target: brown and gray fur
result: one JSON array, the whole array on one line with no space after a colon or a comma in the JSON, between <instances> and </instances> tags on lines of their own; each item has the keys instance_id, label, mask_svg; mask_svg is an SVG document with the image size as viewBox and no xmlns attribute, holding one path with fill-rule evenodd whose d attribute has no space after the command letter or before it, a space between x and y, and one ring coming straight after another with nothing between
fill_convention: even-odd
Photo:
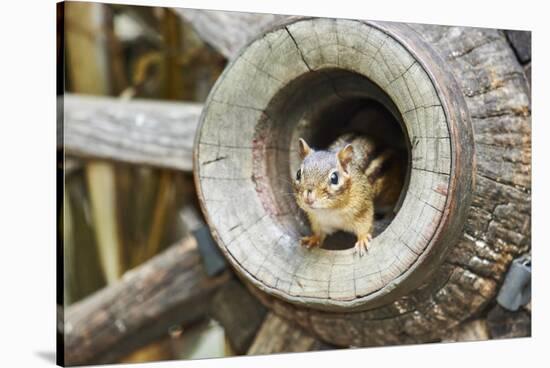
<instances>
[{"instance_id":1,"label":"brown and gray fur","mask_svg":"<svg viewBox=\"0 0 550 368\"><path fill-rule=\"evenodd\" d=\"M301 243L308 248L321 245L326 236L338 230L342 230L354 233L358 237L354 248L361 256L366 253L368 245L371 240L375 210L385 212L392 209L399 197L404 179L404 163L402 157L393 149L377 147L369 137L352 134L346 134L337 139L327 150L314 150L301 138L299 142L299 150L302 161L299 171L294 179L294 191L297 203L307 214L313 234L302 238ZM338 176L337 184L331 183L333 172Z\"/></svg>"}]
</instances>

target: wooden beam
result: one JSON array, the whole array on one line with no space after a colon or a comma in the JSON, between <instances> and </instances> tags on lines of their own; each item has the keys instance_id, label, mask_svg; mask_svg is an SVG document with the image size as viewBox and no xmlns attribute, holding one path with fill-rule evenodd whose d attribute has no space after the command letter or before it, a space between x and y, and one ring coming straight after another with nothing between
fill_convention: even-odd
<instances>
[{"instance_id":1,"label":"wooden beam","mask_svg":"<svg viewBox=\"0 0 550 368\"><path fill-rule=\"evenodd\" d=\"M299 352L314 351L323 349L323 344L307 332L295 324L284 319L271 312L270 312L265 319L255 339L247 353L247 355Z\"/></svg>"},{"instance_id":2,"label":"wooden beam","mask_svg":"<svg viewBox=\"0 0 550 368\"><path fill-rule=\"evenodd\" d=\"M70 365L113 363L126 354L166 334L170 326L189 325L205 316L212 297L218 288L226 284L230 277L228 271L214 278L207 277L202 265L194 237L188 237L135 269L126 273L119 282L101 290L87 298L68 307L65 311L64 325L65 341L65 364Z\"/></svg>"},{"instance_id":3,"label":"wooden beam","mask_svg":"<svg viewBox=\"0 0 550 368\"><path fill-rule=\"evenodd\" d=\"M234 279L221 288L212 299L209 315L220 323L223 327L227 338L233 351L237 354L245 354L252 343L256 334L263 322L267 312L266 308L261 304L259 300L252 295L238 280Z\"/></svg>"},{"instance_id":4,"label":"wooden beam","mask_svg":"<svg viewBox=\"0 0 550 368\"><path fill-rule=\"evenodd\" d=\"M188 171L192 171L192 156L194 136L202 109L202 105L194 103L181 103L141 100L128 101L116 98L76 95L66 94L63 99L58 101L60 112L64 117L62 129L63 137L58 141L63 142L66 152L73 155L108 159L112 160Z\"/></svg>"},{"instance_id":5,"label":"wooden beam","mask_svg":"<svg viewBox=\"0 0 550 368\"><path fill-rule=\"evenodd\" d=\"M288 17L284 15L250 13L189 9L175 8L174 11L193 26L199 37L228 59L232 59L242 47L255 37L263 30L268 28Z\"/></svg>"}]
</instances>

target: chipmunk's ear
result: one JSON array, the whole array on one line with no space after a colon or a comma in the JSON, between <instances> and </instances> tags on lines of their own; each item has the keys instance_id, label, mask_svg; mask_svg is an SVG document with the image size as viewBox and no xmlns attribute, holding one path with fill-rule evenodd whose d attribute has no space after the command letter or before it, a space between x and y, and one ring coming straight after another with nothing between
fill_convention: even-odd
<instances>
[{"instance_id":1,"label":"chipmunk's ear","mask_svg":"<svg viewBox=\"0 0 550 368\"><path fill-rule=\"evenodd\" d=\"M337 155L338 160L343 170L347 173L349 173L349 165L351 162L353 154L353 148L351 144L348 144L338 152Z\"/></svg>"},{"instance_id":2,"label":"chipmunk's ear","mask_svg":"<svg viewBox=\"0 0 550 368\"><path fill-rule=\"evenodd\" d=\"M299 141L299 153L300 157L302 160L312 152L312 150L309 146L304 139L300 138Z\"/></svg>"}]
</instances>

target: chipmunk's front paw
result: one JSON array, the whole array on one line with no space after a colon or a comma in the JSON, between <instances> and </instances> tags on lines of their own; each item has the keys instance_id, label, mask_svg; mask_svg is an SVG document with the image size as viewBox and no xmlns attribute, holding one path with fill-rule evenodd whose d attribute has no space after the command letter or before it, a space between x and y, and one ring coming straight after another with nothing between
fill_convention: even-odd
<instances>
[{"instance_id":1,"label":"chipmunk's front paw","mask_svg":"<svg viewBox=\"0 0 550 368\"><path fill-rule=\"evenodd\" d=\"M321 237L316 235L311 235L313 236L308 236L302 237L300 241L301 245L306 247L308 249L318 246L321 244Z\"/></svg>"},{"instance_id":2,"label":"chipmunk's front paw","mask_svg":"<svg viewBox=\"0 0 550 368\"><path fill-rule=\"evenodd\" d=\"M372 236L370 234L366 237L363 237L359 238L355 244L355 249L354 253L359 253L360 258L361 257L367 253L368 253L368 246L371 240L372 240Z\"/></svg>"}]
</instances>

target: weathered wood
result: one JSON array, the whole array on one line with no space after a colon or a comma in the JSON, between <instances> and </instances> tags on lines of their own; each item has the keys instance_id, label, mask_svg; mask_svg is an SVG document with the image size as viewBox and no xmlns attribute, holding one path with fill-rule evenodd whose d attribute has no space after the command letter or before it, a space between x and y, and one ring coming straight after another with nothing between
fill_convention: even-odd
<instances>
[{"instance_id":1,"label":"weathered wood","mask_svg":"<svg viewBox=\"0 0 550 368\"><path fill-rule=\"evenodd\" d=\"M487 321L484 319L477 319L470 321L466 322L448 331L444 332L442 339L443 342L458 342L481 341L487 340L490 338L489 331L487 325Z\"/></svg>"},{"instance_id":2,"label":"weathered wood","mask_svg":"<svg viewBox=\"0 0 550 368\"><path fill-rule=\"evenodd\" d=\"M342 250L332 253L321 250L306 253L297 245L296 238L308 230L281 181L289 180L296 158L292 143L297 136L310 134L317 115L303 106L335 106L344 98L362 96L349 85L368 91L391 111L406 115L407 93L391 93L386 82L404 55L384 58L379 54L400 52L389 36L377 38L376 31L338 33L343 23L352 21L316 20L319 24L299 27L300 21L261 35L231 63L210 95L197 139L195 180L208 222L223 251L242 276L250 281L259 297L276 313L294 321L320 339L341 346L371 346L436 341L447 331L480 312L495 297L510 261L530 248L531 127L528 91L523 71L503 33L498 30L424 25L395 26L409 32L400 40L416 55L423 46L431 49L443 60L433 68L431 62L408 64L403 76L420 65L436 86L447 85L447 93L439 89L435 95L443 106L455 97L465 101L465 111L451 104L443 110L446 121L453 116L449 111L458 111L459 123L446 130L436 129L430 107L402 119L411 137L450 137L450 152L430 153L430 144L424 145L413 167L420 167L426 176L416 184L412 178L405 201L423 200L447 214L458 211L462 220L450 225L447 240L448 252L434 252L433 267L426 270L425 278L416 289L364 311L327 312L310 308L323 303L344 304L340 298L350 296L355 285L345 279L350 269L364 273L365 267ZM476 152L469 165L463 166L475 179L475 185L468 189L472 196L471 206L465 196L452 194L437 178L442 173L439 158L448 156L450 161L465 151ZM384 88L395 107L365 82L346 83L346 71L366 62L370 78ZM423 212L406 212L406 219L389 225L409 224L416 229L433 229ZM401 262L419 256L416 248L405 247L395 253ZM474 143L459 138L467 127L468 114L471 118ZM393 288L397 283L374 276L367 287L383 287L384 281ZM292 79L298 88L289 87L294 104L285 100L287 84ZM429 95L414 91L410 97L415 108L419 105L417 99ZM400 236L406 242L418 237L418 230ZM382 267L387 260L381 250L375 262ZM449 183L462 177L459 169L451 173ZM457 84L446 85L445 74L450 74ZM300 122L301 130L291 125L292 120ZM333 99L322 100L323 90ZM416 35L426 42L411 42ZM358 56L348 49L365 51ZM308 28L317 30L308 38ZM334 275L336 282L325 282ZM277 109L285 112L283 120ZM411 124L417 124L418 131L413 130Z\"/></svg>"},{"instance_id":3,"label":"weathered wood","mask_svg":"<svg viewBox=\"0 0 550 368\"><path fill-rule=\"evenodd\" d=\"M531 31L507 30L505 32L507 37L513 48L517 56L519 61L523 64L528 63L531 59Z\"/></svg>"},{"instance_id":4,"label":"weathered wood","mask_svg":"<svg viewBox=\"0 0 550 368\"><path fill-rule=\"evenodd\" d=\"M216 320L223 326L225 334L231 346L232 351L237 354L245 354L250 346L265 317L267 310L238 280L232 280L218 290L210 302L209 315Z\"/></svg>"},{"instance_id":5,"label":"weathered wood","mask_svg":"<svg viewBox=\"0 0 550 368\"><path fill-rule=\"evenodd\" d=\"M523 67L523 68L527 82L529 88L529 92L531 92L532 81L531 80L531 70L532 70L531 66L531 62L530 62Z\"/></svg>"},{"instance_id":6,"label":"weathered wood","mask_svg":"<svg viewBox=\"0 0 550 368\"><path fill-rule=\"evenodd\" d=\"M282 318L273 313L269 313L267 316L251 346L246 355L254 355L280 353L302 352L320 350L323 344L301 328Z\"/></svg>"},{"instance_id":7,"label":"weathered wood","mask_svg":"<svg viewBox=\"0 0 550 368\"><path fill-rule=\"evenodd\" d=\"M506 310L498 305L497 305L488 313L487 320L487 324L490 336L494 339L500 339L522 337L531 337L531 316L528 311L521 309L514 312Z\"/></svg>"},{"instance_id":8,"label":"weathered wood","mask_svg":"<svg viewBox=\"0 0 550 368\"><path fill-rule=\"evenodd\" d=\"M119 43L113 32L113 12L106 4L82 3L66 3L64 30L66 45L67 60L58 60L64 67L58 77L64 84L58 96L58 144L63 145L63 136L59 137L63 124L63 115L62 106L59 102L62 98L61 94L67 89L84 94L110 95L118 93L124 84L121 71L121 57ZM114 181L114 168L109 164L104 162L90 161L85 163L86 185L90 195L89 207L93 220L93 229L97 242L91 246L97 247L99 254L99 265L107 283L115 282L123 271L122 248L118 236L120 228L115 219L116 200ZM85 245L87 240L80 242L78 238L81 234L76 234L75 241L66 243L67 254L79 252L69 247ZM65 262L78 261L66 257ZM93 263L94 258L84 260ZM77 274L85 269L78 269ZM88 62L93 59L97 62Z\"/></svg>"},{"instance_id":9,"label":"weathered wood","mask_svg":"<svg viewBox=\"0 0 550 368\"><path fill-rule=\"evenodd\" d=\"M103 158L119 161L190 171L192 170L192 155L193 141L202 106L194 103L181 103L141 100L124 101L120 99L67 94L59 101L64 111L63 138L64 146L67 153L80 156Z\"/></svg>"},{"instance_id":10,"label":"weathered wood","mask_svg":"<svg viewBox=\"0 0 550 368\"><path fill-rule=\"evenodd\" d=\"M112 363L135 349L161 336L166 335L170 326L190 324L204 317L215 291L229 280L229 274L225 273L215 278L207 277L202 267L194 237L188 237L135 269L126 273L120 282L99 291L87 298L68 307L65 311L64 329L65 335L65 364L70 365Z\"/></svg>"},{"instance_id":11,"label":"weathered wood","mask_svg":"<svg viewBox=\"0 0 550 368\"><path fill-rule=\"evenodd\" d=\"M437 267L441 257L456 238L464 220L472 185L472 133L462 95L456 93L456 83L444 70L438 56L409 29L388 24L329 19L303 19L280 26L260 37L232 62L215 86L203 115L197 140L195 174L200 197L211 226L225 254L241 274L263 291L297 304L328 310L366 309L386 303L416 287ZM412 166L407 194L400 210L386 231L374 239L368 257L357 259L351 249L336 251L322 249L306 250L299 246L299 234L306 232L292 197L288 179L299 165L296 146L299 136L312 138L315 132L332 126L327 110L336 109L346 116L371 99L375 99L401 120L411 147ZM333 47L337 39L341 48Z\"/></svg>"},{"instance_id":12,"label":"weathered wood","mask_svg":"<svg viewBox=\"0 0 550 368\"><path fill-rule=\"evenodd\" d=\"M228 59L232 59L236 54L239 49L251 40L262 30L286 18L288 16L269 14L260 14L207 10L175 8L174 10L184 19L193 25L194 28L204 42L209 44Z\"/></svg>"}]
</instances>

